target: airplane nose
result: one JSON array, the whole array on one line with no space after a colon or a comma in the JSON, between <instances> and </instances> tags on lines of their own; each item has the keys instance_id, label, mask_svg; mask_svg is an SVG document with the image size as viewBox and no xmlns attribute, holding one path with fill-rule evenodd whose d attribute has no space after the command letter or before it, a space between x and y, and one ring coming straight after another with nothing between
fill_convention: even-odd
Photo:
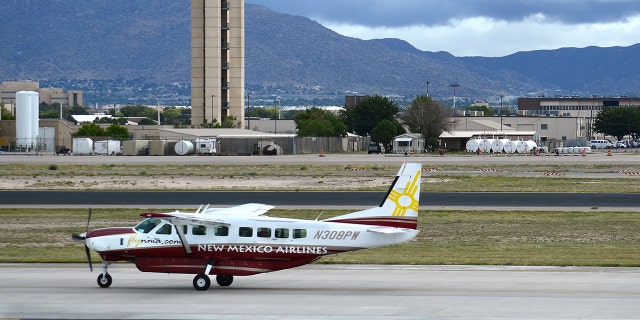
<instances>
[{"instance_id":1,"label":"airplane nose","mask_svg":"<svg viewBox=\"0 0 640 320\"><path fill-rule=\"evenodd\" d=\"M84 242L86 240L86 236L87 234L88 233L84 232L80 234L72 234L72 239L78 241Z\"/></svg>"}]
</instances>

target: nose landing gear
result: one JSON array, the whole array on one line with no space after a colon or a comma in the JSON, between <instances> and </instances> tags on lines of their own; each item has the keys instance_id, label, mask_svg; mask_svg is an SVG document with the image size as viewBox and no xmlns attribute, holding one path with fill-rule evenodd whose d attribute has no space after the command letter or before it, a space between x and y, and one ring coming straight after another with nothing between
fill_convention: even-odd
<instances>
[{"instance_id":1,"label":"nose landing gear","mask_svg":"<svg viewBox=\"0 0 640 320\"><path fill-rule=\"evenodd\" d=\"M98 285L102 288L108 288L112 283L112 279L111 275L108 274L108 266L112 263L103 260L102 265L102 273L98 276L97 281Z\"/></svg>"}]
</instances>

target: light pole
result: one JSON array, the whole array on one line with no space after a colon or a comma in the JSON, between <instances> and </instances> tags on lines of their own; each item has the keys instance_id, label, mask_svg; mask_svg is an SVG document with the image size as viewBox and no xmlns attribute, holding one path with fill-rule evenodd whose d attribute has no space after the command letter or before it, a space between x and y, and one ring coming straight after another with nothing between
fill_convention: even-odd
<instances>
[{"instance_id":1,"label":"light pole","mask_svg":"<svg viewBox=\"0 0 640 320\"><path fill-rule=\"evenodd\" d=\"M448 86L453 88L453 114L455 117L456 105L456 88L460 86L458 83L453 83Z\"/></svg>"},{"instance_id":2,"label":"light pole","mask_svg":"<svg viewBox=\"0 0 640 320\"><path fill-rule=\"evenodd\" d=\"M247 96L247 109L250 109L250 93L248 93ZM250 117L251 119L250 115L248 118L247 116L248 125L248 129L251 130L250 121Z\"/></svg>"},{"instance_id":3,"label":"light pole","mask_svg":"<svg viewBox=\"0 0 640 320\"><path fill-rule=\"evenodd\" d=\"M213 128L213 98L217 95L213 94L211 96L211 125Z\"/></svg>"},{"instance_id":4,"label":"light pole","mask_svg":"<svg viewBox=\"0 0 640 320\"><path fill-rule=\"evenodd\" d=\"M426 96L429 97L429 86L430 82L428 80L426 83Z\"/></svg>"},{"instance_id":5,"label":"light pole","mask_svg":"<svg viewBox=\"0 0 640 320\"><path fill-rule=\"evenodd\" d=\"M502 134L503 128L503 99L504 95L501 94L499 97L500 97L500 130Z\"/></svg>"}]
</instances>

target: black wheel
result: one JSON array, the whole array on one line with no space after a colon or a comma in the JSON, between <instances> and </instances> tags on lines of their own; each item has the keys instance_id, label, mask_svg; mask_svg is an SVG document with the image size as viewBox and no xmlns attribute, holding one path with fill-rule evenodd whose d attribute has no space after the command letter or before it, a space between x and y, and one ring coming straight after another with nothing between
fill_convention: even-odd
<instances>
[{"instance_id":1,"label":"black wheel","mask_svg":"<svg viewBox=\"0 0 640 320\"><path fill-rule=\"evenodd\" d=\"M232 284L233 280L233 276L231 275L217 275L216 278L216 282L221 286L229 286Z\"/></svg>"},{"instance_id":2,"label":"black wheel","mask_svg":"<svg viewBox=\"0 0 640 320\"><path fill-rule=\"evenodd\" d=\"M97 282L100 287L104 288L108 288L112 283L112 278L107 272L105 275L101 274L97 277Z\"/></svg>"},{"instance_id":3,"label":"black wheel","mask_svg":"<svg viewBox=\"0 0 640 320\"><path fill-rule=\"evenodd\" d=\"M193 281L193 285L195 289L199 291L203 291L207 290L210 286L211 282L209 277L207 275L203 274L199 274L194 277Z\"/></svg>"}]
</instances>

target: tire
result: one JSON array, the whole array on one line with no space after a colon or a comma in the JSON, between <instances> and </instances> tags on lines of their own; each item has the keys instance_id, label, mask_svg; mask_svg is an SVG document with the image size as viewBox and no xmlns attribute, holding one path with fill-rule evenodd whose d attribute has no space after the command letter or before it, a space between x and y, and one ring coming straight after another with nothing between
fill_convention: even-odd
<instances>
[{"instance_id":1,"label":"tire","mask_svg":"<svg viewBox=\"0 0 640 320\"><path fill-rule=\"evenodd\" d=\"M233 276L231 275L217 275L216 277L216 281L219 285L224 287L229 286L232 284L233 280Z\"/></svg>"},{"instance_id":2,"label":"tire","mask_svg":"<svg viewBox=\"0 0 640 320\"><path fill-rule=\"evenodd\" d=\"M194 277L193 281L193 285L195 289L199 291L203 291L207 290L210 286L211 282L209 277L207 275L203 274L199 274Z\"/></svg>"},{"instance_id":3,"label":"tire","mask_svg":"<svg viewBox=\"0 0 640 320\"><path fill-rule=\"evenodd\" d=\"M97 281L98 285L102 288L109 288L112 283L112 277L107 273L106 273L103 278L103 274L100 274L97 279Z\"/></svg>"}]
</instances>

